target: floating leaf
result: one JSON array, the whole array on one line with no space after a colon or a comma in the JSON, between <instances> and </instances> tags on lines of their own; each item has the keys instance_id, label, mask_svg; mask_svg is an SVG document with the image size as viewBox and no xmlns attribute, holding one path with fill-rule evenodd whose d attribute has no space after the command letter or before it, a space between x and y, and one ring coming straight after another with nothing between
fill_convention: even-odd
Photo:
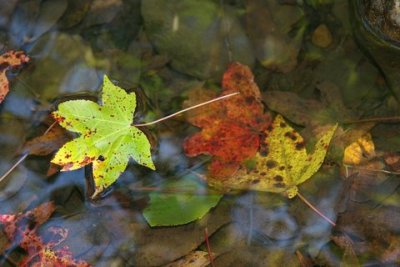
<instances>
[{"instance_id":1,"label":"floating leaf","mask_svg":"<svg viewBox=\"0 0 400 267\"><path fill-rule=\"evenodd\" d=\"M145 208L143 215L151 226L169 226L185 224L203 217L209 210L217 205L222 195L220 194L207 194L207 192L202 192L199 189L199 184L191 180L182 180L178 181L170 181L165 185L164 189L173 191L174 190L179 191L175 193L151 193L149 206ZM187 192L178 192L183 190ZM202 195L201 193L206 193Z\"/></svg>"},{"instance_id":2,"label":"floating leaf","mask_svg":"<svg viewBox=\"0 0 400 267\"><path fill-rule=\"evenodd\" d=\"M254 156L257 152L259 145L260 133L270 125L270 115L264 113L264 108L262 103L259 89L255 83L253 75L249 67L236 63L232 63L224 74L222 84L223 90L221 95L225 95L231 93L239 91L241 93L223 101L211 104L201 109L201 112L187 119L194 125L203 129L197 133L185 140L184 145L185 154L191 157L203 154L208 154L214 156L208 170L210 175L216 178L228 177L234 173L239 167L243 161Z\"/></svg>"},{"instance_id":3,"label":"floating leaf","mask_svg":"<svg viewBox=\"0 0 400 267\"><path fill-rule=\"evenodd\" d=\"M280 193L285 192L290 199L297 195L297 185L302 183L308 179L317 172L324 160L331 139L338 125L332 127L322 135L315 145L314 150L311 154L307 154L303 138L291 127L285 122L282 116L277 115L271 127L266 132L266 138L259 153L249 163L247 168L243 168L234 175L224 180L211 178L207 178L209 183L219 187L231 189L247 189Z\"/></svg>"},{"instance_id":4,"label":"floating leaf","mask_svg":"<svg viewBox=\"0 0 400 267\"><path fill-rule=\"evenodd\" d=\"M111 83L107 76L104 76L102 99L102 105L86 100L73 100L62 103L58 106L58 110L51 115L59 122L61 126L71 131L81 134L79 137L65 144L56 154L51 162L62 166L61 171L66 171L78 169L93 162L93 174L95 186L94 197L116 181L120 175L125 169L131 156L138 163L151 169L155 169L151 156L149 141L143 132L137 128L131 125L136 106L136 96L134 92L128 94L122 89Z\"/></svg>"},{"instance_id":5,"label":"floating leaf","mask_svg":"<svg viewBox=\"0 0 400 267\"><path fill-rule=\"evenodd\" d=\"M29 57L28 57L21 51L8 51L0 56L0 103L2 102L9 91L9 82L6 75L6 71L16 67L18 67L25 63L29 62Z\"/></svg>"}]
</instances>

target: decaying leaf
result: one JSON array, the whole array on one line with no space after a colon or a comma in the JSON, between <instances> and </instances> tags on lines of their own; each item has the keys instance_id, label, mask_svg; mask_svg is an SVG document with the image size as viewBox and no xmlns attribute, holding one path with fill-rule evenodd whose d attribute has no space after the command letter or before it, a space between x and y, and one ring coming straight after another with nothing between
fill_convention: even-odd
<instances>
[{"instance_id":1,"label":"decaying leaf","mask_svg":"<svg viewBox=\"0 0 400 267\"><path fill-rule=\"evenodd\" d=\"M137 128L131 125L136 106L136 96L134 92L129 94L119 87L112 84L108 77L104 76L102 99L102 105L86 100L74 100L61 103L58 107L58 110L51 115L58 121L60 125L70 131L80 133L79 137L65 144L56 154L51 162L62 166L61 171L68 171L78 169L93 162L93 174L95 186L94 197L116 181L127 166L130 156L138 163L151 169L155 169L151 156L150 149L150 144L147 138L143 132Z\"/></svg>"},{"instance_id":2,"label":"decaying leaf","mask_svg":"<svg viewBox=\"0 0 400 267\"><path fill-rule=\"evenodd\" d=\"M0 103L2 102L9 91L9 82L6 75L6 71L20 66L29 61L29 57L25 55L23 51L14 51L12 50L5 53L0 56Z\"/></svg>"},{"instance_id":3,"label":"decaying leaf","mask_svg":"<svg viewBox=\"0 0 400 267\"><path fill-rule=\"evenodd\" d=\"M247 189L280 193L286 193L289 198L293 198L297 193L297 185L302 183L308 179L317 172L324 160L331 139L338 125L332 127L322 135L315 145L313 153L308 154L305 147L305 143L302 137L291 127L285 122L282 116L277 115L272 125L266 132L266 138L263 143L262 149L256 155L248 164L248 168L242 168L234 175L223 180L209 177L207 181L211 184L221 188L240 189Z\"/></svg>"},{"instance_id":4,"label":"decaying leaf","mask_svg":"<svg viewBox=\"0 0 400 267\"><path fill-rule=\"evenodd\" d=\"M199 251L192 251L192 252L181 259L178 260L164 266L165 267L184 267L188 266L195 267L205 267L210 265L210 260L209 256L207 252L198 250Z\"/></svg>"},{"instance_id":5,"label":"decaying leaf","mask_svg":"<svg viewBox=\"0 0 400 267\"><path fill-rule=\"evenodd\" d=\"M345 148L343 160L343 164L350 165L359 165L364 162L368 161L370 159L375 156L375 147L372 138L372 136L368 133L357 140Z\"/></svg>"},{"instance_id":6,"label":"decaying leaf","mask_svg":"<svg viewBox=\"0 0 400 267\"><path fill-rule=\"evenodd\" d=\"M70 134L63 128L57 124L51 127L49 130L42 135L34 138L28 141L24 144L23 151L31 155L44 156L48 155L57 150L68 141L71 139Z\"/></svg>"},{"instance_id":7,"label":"decaying leaf","mask_svg":"<svg viewBox=\"0 0 400 267\"><path fill-rule=\"evenodd\" d=\"M55 205L51 201L40 205L32 210L25 213L20 213L16 215L9 214L4 214L0 215L0 222L7 237L10 242L9 247L19 246L26 251L27 255L19 262L18 266L26 267L31 266L76 266L85 267L90 266L87 262L74 260L68 246L60 247L58 245L64 241L68 234L67 229L55 227L51 227L47 229L47 233L51 238L45 242L43 238L36 232L40 225L47 221L55 210Z\"/></svg>"},{"instance_id":8,"label":"decaying leaf","mask_svg":"<svg viewBox=\"0 0 400 267\"><path fill-rule=\"evenodd\" d=\"M184 145L185 154L191 157L203 154L213 155L212 163L209 166L209 174L216 178L227 177L235 172L239 167L243 161L252 157L256 154L260 143L260 133L266 129L270 124L271 120L269 114L265 114L258 86L255 84L253 75L249 67L236 63L232 63L228 68L223 77L222 86L223 90L221 95L224 95L235 92L240 92L240 94L225 100L214 103L207 106L208 110L204 108L194 116L188 118L189 122L202 129L201 132L197 133L185 140Z\"/></svg>"}]
</instances>

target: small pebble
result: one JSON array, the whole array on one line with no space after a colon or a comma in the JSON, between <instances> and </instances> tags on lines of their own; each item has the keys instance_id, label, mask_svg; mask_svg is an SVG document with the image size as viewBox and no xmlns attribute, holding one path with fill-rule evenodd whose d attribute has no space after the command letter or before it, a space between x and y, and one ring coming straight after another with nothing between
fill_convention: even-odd
<instances>
[{"instance_id":1,"label":"small pebble","mask_svg":"<svg viewBox=\"0 0 400 267\"><path fill-rule=\"evenodd\" d=\"M325 24L320 24L315 30L312 35L312 43L316 46L323 48L325 48L329 47L332 43L333 40L331 32Z\"/></svg>"}]
</instances>

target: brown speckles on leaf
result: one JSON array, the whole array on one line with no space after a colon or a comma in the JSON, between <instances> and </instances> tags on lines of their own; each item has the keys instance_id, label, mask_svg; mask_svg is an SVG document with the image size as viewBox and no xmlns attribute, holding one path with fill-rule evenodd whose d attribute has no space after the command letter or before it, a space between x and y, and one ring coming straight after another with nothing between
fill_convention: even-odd
<instances>
[{"instance_id":1,"label":"brown speckles on leaf","mask_svg":"<svg viewBox=\"0 0 400 267\"><path fill-rule=\"evenodd\" d=\"M300 150L305 148L305 145L304 141L300 141L302 142L297 142L295 145L296 150Z\"/></svg>"},{"instance_id":2,"label":"brown speckles on leaf","mask_svg":"<svg viewBox=\"0 0 400 267\"><path fill-rule=\"evenodd\" d=\"M291 131L287 132L286 132L284 136L291 139L291 140L295 141L297 140L297 136L296 136L295 132Z\"/></svg>"},{"instance_id":3,"label":"brown speckles on leaf","mask_svg":"<svg viewBox=\"0 0 400 267\"><path fill-rule=\"evenodd\" d=\"M285 188L286 187L285 183L281 182L277 182L279 183L275 183L274 186L277 188Z\"/></svg>"},{"instance_id":4,"label":"brown speckles on leaf","mask_svg":"<svg viewBox=\"0 0 400 267\"><path fill-rule=\"evenodd\" d=\"M63 163L59 165L63 165L62 171L67 171L71 170L71 169L74 165L74 163L72 162L66 162L68 163Z\"/></svg>"},{"instance_id":5,"label":"brown speckles on leaf","mask_svg":"<svg viewBox=\"0 0 400 267\"><path fill-rule=\"evenodd\" d=\"M277 162L273 160L267 160L266 165L267 168L270 169L275 168L277 166Z\"/></svg>"}]
</instances>

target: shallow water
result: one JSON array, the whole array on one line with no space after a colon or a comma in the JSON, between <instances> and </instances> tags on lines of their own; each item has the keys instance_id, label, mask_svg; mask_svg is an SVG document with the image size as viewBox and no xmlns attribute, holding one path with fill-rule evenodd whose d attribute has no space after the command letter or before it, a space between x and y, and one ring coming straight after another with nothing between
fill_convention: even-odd
<instances>
[{"instance_id":1,"label":"shallow water","mask_svg":"<svg viewBox=\"0 0 400 267\"><path fill-rule=\"evenodd\" d=\"M186 157L182 147L185 138L198 131L182 115L142 130L150 139L156 171L152 171L131 161L127 169L103 196L95 201L90 200L92 181L90 165L75 171L46 175L52 156L28 156L0 185L0 214L14 214L27 211L47 201L56 203L55 213L37 230L44 232L50 227L68 228L68 235L61 245L68 245L74 258L83 260L95 266L165 266L197 250L207 251L204 234L207 229L215 266L363 266L399 264L399 166L387 160L390 154L395 160L400 147L398 123L348 123L364 118L398 116L400 109L396 99L388 88L384 73L354 40L348 0L307 1L234 1L97 0L0 1L0 52L15 49L24 50L31 60L25 67L7 73L11 83L10 92L0 107L0 174L5 173L20 157L24 142L42 134L49 126L44 122L61 101L73 99L98 99L104 73L125 90L136 92L139 103L134 122L148 122L180 110L190 91L199 87L219 92L222 74L230 61L237 61L251 67L267 110L272 114L281 113L311 144L319 126L339 122L338 136L319 172L299 187L299 191L319 210L337 224L333 227L298 198L288 199L282 195L265 192L245 191L226 194L215 208L200 220L180 226L151 228L141 213L149 203L149 193L169 179L198 179L194 173L206 175L210 157L205 155L192 158ZM365 155L361 165L347 168L342 163L343 149L367 132L371 132L375 145L375 155ZM19 247L7 247L3 234L1 266L15 266L25 252ZM296 93L287 98L281 92ZM208 192L203 184L201 190Z\"/></svg>"}]
</instances>

